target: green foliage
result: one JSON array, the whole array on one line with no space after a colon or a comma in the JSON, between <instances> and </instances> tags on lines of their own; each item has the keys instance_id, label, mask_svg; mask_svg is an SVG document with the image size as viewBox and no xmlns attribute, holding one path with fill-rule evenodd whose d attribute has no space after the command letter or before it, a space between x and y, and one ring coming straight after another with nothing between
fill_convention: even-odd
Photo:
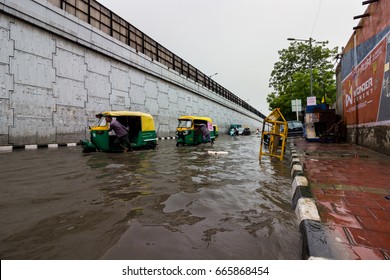
<instances>
[{"instance_id":1,"label":"green foliage","mask_svg":"<svg viewBox=\"0 0 390 280\"><path fill-rule=\"evenodd\" d=\"M309 42L293 41L288 48L278 51L279 57L279 61L274 64L274 68L272 72L269 85L273 90L267 97L267 101L270 109L280 108L281 112L287 119L291 119L295 118L296 113L291 111L291 100L296 99L301 99L303 108L306 106L306 99L310 94L310 56L312 59L312 88L313 96L317 96L317 104L321 103L324 96L327 104L331 104L335 102L336 98L336 85L334 67L334 60L338 51L337 47L333 49L326 48L327 42L317 42L313 40L311 49Z\"/></svg>"}]
</instances>

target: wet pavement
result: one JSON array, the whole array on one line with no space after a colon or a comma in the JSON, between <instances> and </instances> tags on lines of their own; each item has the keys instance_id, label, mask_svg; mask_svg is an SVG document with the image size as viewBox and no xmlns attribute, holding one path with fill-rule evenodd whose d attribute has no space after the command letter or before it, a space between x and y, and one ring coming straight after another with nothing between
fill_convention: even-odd
<instances>
[{"instance_id":1,"label":"wet pavement","mask_svg":"<svg viewBox=\"0 0 390 280\"><path fill-rule=\"evenodd\" d=\"M390 259L390 157L352 144L340 144L309 142L304 139L295 138L292 143L302 163L304 174L309 182L310 189L314 196L321 221L325 229L326 238L331 250L331 259L348 259L379 260Z\"/></svg>"},{"instance_id":2,"label":"wet pavement","mask_svg":"<svg viewBox=\"0 0 390 280\"><path fill-rule=\"evenodd\" d=\"M95 153L82 155L80 147L47 148L34 150L17 150L0 153L1 175L2 181L0 189L0 255L1 259L199 259L301 259L301 242L296 217L291 207L291 177L288 163L263 159L260 165L258 159L260 139L257 135L233 137L221 135L214 145L202 145L194 147L175 147L175 140L159 140L158 150L138 151L125 154ZM208 150L219 151L229 151L227 155L208 154Z\"/></svg>"}]
</instances>

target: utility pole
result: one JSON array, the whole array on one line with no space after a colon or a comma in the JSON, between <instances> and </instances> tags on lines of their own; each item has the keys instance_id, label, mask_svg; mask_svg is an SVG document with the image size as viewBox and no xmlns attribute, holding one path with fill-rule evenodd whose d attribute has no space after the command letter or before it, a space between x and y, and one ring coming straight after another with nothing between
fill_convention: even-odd
<instances>
[{"instance_id":1,"label":"utility pole","mask_svg":"<svg viewBox=\"0 0 390 280\"><path fill-rule=\"evenodd\" d=\"M310 61L309 65L310 77L310 96L313 96L313 77L312 70L313 66L312 63L313 59L312 56L313 56L312 51L312 42L314 41L313 38L310 37L309 39L301 39L291 38L287 38L287 40L292 41L298 41L309 42L309 57Z\"/></svg>"}]
</instances>

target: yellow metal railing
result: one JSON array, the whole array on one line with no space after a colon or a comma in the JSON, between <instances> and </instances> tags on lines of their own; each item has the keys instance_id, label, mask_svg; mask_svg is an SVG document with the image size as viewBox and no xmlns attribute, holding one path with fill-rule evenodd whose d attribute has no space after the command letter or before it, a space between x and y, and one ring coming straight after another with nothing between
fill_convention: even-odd
<instances>
[{"instance_id":1,"label":"yellow metal railing","mask_svg":"<svg viewBox=\"0 0 390 280\"><path fill-rule=\"evenodd\" d=\"M283 161L285 148L288 132L288 125L279 108L276 108L264 119L260 147L259 160L260 162L263 155L278 158ZM263 151L263 146L265 150L268 146L268 152ZM269 130L265 131L266 124Z\"/></svg>"}]
</instances>

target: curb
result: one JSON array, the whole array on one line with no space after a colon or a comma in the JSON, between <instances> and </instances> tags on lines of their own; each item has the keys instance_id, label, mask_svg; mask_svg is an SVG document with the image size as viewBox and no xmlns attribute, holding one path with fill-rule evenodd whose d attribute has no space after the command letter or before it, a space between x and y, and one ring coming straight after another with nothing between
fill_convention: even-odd
<instances>
[{"instance_id":1,"label":"curb","mask_svg":"<svg viewBox=\"0 0 390 280\"><path fill-rule=\"evenodd\" d=\"M175 135L174 137L158 137L157 140L165 140L176 139Z\"/></svg>"},{"instance_id":2,"label":"curb","mask_svg":"<svg viewBox=\"0 0 390 280\"><path fill-rule=\"evenodd\" d=\"M316 206L314 197L311 192L308 180L304 175L304 170L298 154L294 148L294 144L293 140L290 144L291 157L290 160L290 165L292 181L292 190L291 194L292 202L292 207L295 212L299 222L299 229L302 236L302 259L312 260L319 259L327 260L334 259L327 239L325 227L321 222L318 210Z\"/></svg>"},{"instance_id":3,"label":"curb","mask_svg":"<svg viewBox=\"0 0 390 280\"><path fill-rule=\"evenodd\" d=\"M0 146L0 152L11 152L11 151L24 149L25 150L31 150L45 148L49 148L68 147L74 147L80 144L78 143L61 143L59 144L30 144L26 145Z\"/></svg>"},{"instance_id":4,"label":"curb","mask_svg":"<svg viewBox=\"0 0 390 280\"><path fill-rule=\"evenodd\" d=\"M34 144L18 145L14 145L0 146L0 152L11 152L15 150L32 150L44 148L50 148L69 147L74 147L80 145L80 143L58 143L60 144L54 143L50 143L52 144ZM176 137L159 137L155 139L158 140L167 140L176 139Z\"/></svg>"}]
</instances>

